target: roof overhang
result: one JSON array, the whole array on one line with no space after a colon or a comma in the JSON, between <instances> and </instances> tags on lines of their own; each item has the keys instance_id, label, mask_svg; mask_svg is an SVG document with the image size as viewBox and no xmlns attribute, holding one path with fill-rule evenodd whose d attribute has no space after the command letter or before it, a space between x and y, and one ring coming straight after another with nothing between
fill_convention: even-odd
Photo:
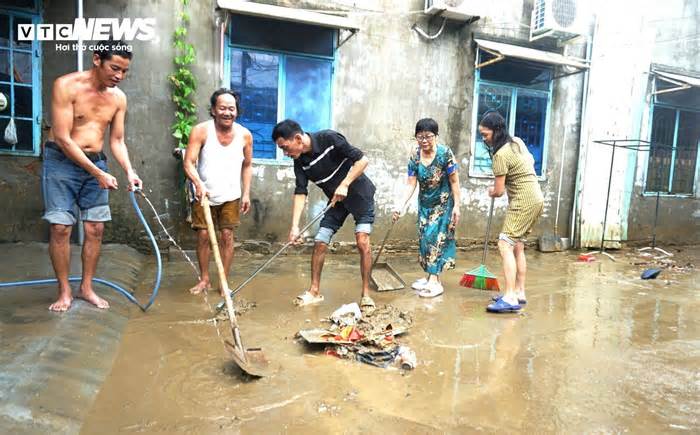
<instances>
[{"instance_id":1,"label":"roof overhang","mask_svg":"<svg viewBox=\"0 0 700 435\"><path fill-rule=\"evenodd\" d=\"M360 30L359 26L354 21L347 17L293 8L258 3L250 1L234 0L217 0L218 7L239 14L278 20L288 21L331 28L351 30L353 33Z\"/></svg>"},{"instance_id":2,"label":"roof overhang","mask_svg":"<svg viewBox=\"0 0 700 435\"><path fill-rule=\"evenodd\" d=\"M551 52L545 51L498 42L475 38L474 40L479 48L497 57L476 65L475 68L480 68L499 61L507 57L515 58L538 62L547 64L572 67L580 70L584 70L589 68L586 63L578 59Z\"/></svg>"},{"instance_id":3,"label":"roof overhang","mask_svg":"<svg viewBox=\"0 0 700 435\"><path fill-rule=\"evenodd\" d=\"M700 88L700 78L690 76L681 74L668 72L661 69L656 68L652 66L652 74L656 76L659 79L677 86L675 87L653 92L654 95L684 90L688 89L692 87Z\"/></svg>"}]
</instances>

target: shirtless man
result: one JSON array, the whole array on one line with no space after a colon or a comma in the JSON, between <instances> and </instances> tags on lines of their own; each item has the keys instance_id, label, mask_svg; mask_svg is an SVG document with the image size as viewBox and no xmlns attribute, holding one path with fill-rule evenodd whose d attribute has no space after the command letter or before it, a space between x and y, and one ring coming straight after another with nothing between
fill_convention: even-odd
<instances>
[{"instance_id":1,"label":"shirtless man","mask_svg":"<svg viewBox=\"0 0 700 435\"><path fill-rule=\"evenodd\" d=\"M93 66L89 71L71 73L60 77L53 84L51 110L53 125L44 148L44 161L42 175L42 184L45 208L43 218L50 223L49 253L58 282L58 299L48 308L53 311L67 311L72 304L72 293L68 278L70 266L70 236L73 225L77 223L79 218L83 221L85 238L82 250L82 279L79 292L79 297L104 310L110 305L94 292L92 284L100 253L104 222L111 220L108 198L108 190L118 188L117 179L108 173L105 155L102 151L105 134L109 126L109 140L112 154L125 172L129 183L129 190L142 187L142 182L132 168L124 139L124 129L127 100L125 94L116 87L125 77L132 57L131 52L118 50L124 45L117 41L102 42L108 48L93 53ZM76 204L80 210L80 217L76 216L75 209Z\"/></svg>"},{"instance_id":2,"label":"shirtless man","mask_svg":"<svg viewBox=\"0 0 700 435\"><path fill-rule=\"evenodd\" d=\"M253 139L249 130L235 122L239 112L239 97L230 89L221 88L214 92L210 98L210 114L214 119L197 124L191 131L184 159L184 169L187 176L194 185L197 202L192 205L192 229L197 230L197 254L200 271L200 281L189 290L193 295L209 289L210 283L209 271L210 247L209 237L203 209L200 203L202 196L206 195L211 205L212 218L221 236L217 238L220 245L222 260L227 277L232 262L234 249L234 230L240 222L240 212L246 214L250 209L250 188L252 176L252 155ZM223 297L223 289L220 285L220 292Z\"/></svg>"}]
</instances>

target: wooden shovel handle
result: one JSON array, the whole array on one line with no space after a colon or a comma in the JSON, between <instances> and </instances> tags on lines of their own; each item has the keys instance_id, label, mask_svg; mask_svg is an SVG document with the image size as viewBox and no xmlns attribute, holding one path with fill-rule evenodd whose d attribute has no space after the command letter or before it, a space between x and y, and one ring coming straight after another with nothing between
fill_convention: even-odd
<instances>
[{"instance_id":1,"label":"wooden shovel handle","mask_svg":"<svg viewBox=\"0 0 700 435\"><path fill-rule=\"evenodd\" d=\"M237 334L238 327L232 300L229 289L226 275L221 258L215 230L208 199L205 194L200 201L203 209L211 246L218 272L220 284L223 290L230 321L233 333L235 344L240 350L244 349L239 334Z\"/></svg>"}]
</instances>

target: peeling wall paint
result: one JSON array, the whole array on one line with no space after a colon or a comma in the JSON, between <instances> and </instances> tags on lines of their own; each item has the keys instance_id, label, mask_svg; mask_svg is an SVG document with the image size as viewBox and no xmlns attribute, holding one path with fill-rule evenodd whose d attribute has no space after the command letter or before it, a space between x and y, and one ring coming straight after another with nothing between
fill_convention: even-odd
<instances>
[{"instance_id":1,"label":"peeling wall paint","mask_svg":"<svg viewBox=\"0 0 700 435\"><path fill-rule=\"evenodd\" d=\"M679 28L669 24L676 21L682 29L697 28L697 20L692 20L700 11L700 4L682 1L673 1L662 5L654 2L641 3L632 12L620 4L611 4L598 14L598 26L594 43L589 96L589 117L582 147L583 163L581 167L580 222L580 241L582 246L598 247L601 241L612 152L612 148L592 141L608 139L650 140L650 98L651 84L649 72L651 63L660 63L700 71L700 44L696 39L691 48L679 36ZM643 195L649 151L626 150L617 148L611 181L605 239L639 241L652 239L656 200ZM697 198L662 198L657 228L657 238L672 243L697 243L700 239L700 222L691 214L698 206ZM606 242L606 246L613 247L618 244Z\"/></svg>"},{"instance_id":2,"label":"peeling wall paint","mask_svg":"<svg viewBox=\"0 0 700 435\"><path fill-rule=\"evenodd\" d=\"M471 34L476 33L494 38L511 38L527 45L532 0L506 0L499 5L498 17L485 17L472 24L448 22L442 35L431 42L420 38L411 26L416 25L434 34L441 22L416 12L423 9L424 0L358 0L312 1L272 0L265 3L310 9L346 11L362 28L337 50L333 90L333 127L366 153L371 161L367 173L377 186L375 235L386 232L397 197L403 193L408 155L416 145L412 139L416 120L430 116L440 123L440 141L452 148L459 162L463 221L457 230L460 238L483 238L490 200L485 192L491 180L467 175L473 146L474 48ZM186 225L181 165L169 155L173 144L168 127L173 119L166 69L156 71L151 65L170 65L173 59L170 39L175 19L171 3L164 0L136 1L117 0L108 4L86 4L86 16L156 16L161 35L156 41L139 45L124 89L129 99L126 136L135 168L144 180L147 194L160 213L168 213L168 225L185 245L193 245L195 235ZM545 209L532 237L553 227L560 168L564 165L559 224L561 236L569 232L579 145L578 135L583 76L579 74L554 81L549 126L548 156L541 186L545 195ZM287 165L264 165L253 163L252 212L243 218L237 238L273 241L285 240L289 229L294 180L293 169ZM22 206L0 210L0 240L47 240L47 228L41 221L42 206L37 172L27 173L20 168L40 160L2 156L0 160L0 201ZM195 73L199 80L198 98L200 120L209 119L206 110L209 94L222 84L218 82L218 41L214 25L215 0L191 3L191 35L199 53ZM110 201L114 218L104 238L108 241L129 242L143 235L124 190L112 193ZM75 59L45 47L44 54L43 81L44 115L48 124L50 85L57 76L74 71ZM397 224L392 237L415 239L416 198L412 198L407 214ZM587 160L590 174L585 198L598 197L596 167L606 155L592 153ZM44 22L66 22L74 12L49 1L44 10ZM326 201L318 188L311 187L304 221L322 209ZM500 227L507 202L505 198L497 199L494 228ZM346 225L337 236L337 240L354 240L352 225ZM585 44L579 43L567 48L568 55L583 57ZM620 116L626 113L605 108L600 118ZM552 50L558 49L553 41L541 40L537 46ZM600 206L585 217L594 228ZM112 159L111 168L123 186L124 176ZM643 63L634 63L638 75ZM605 122L597 127L607 134ZM559 156L565 146L564 161ZM631 214L637 209L632 200Z\"/></svg>"},{"instance_id":3,"label":"peeling wall paint","mask_svg":"<svg viewBox=\"0 0 700 435\"><path fill-rule=\"evenodd\" d=\"M606 239L626 239L626 214L629 195L626 191L633 175L627 171L630 160L635 158L635 153L624 149L616 149L613 163L613 148L594 141L630 138L638 135L639 124L634 122L634 112L641 102L635 89L641 86L639 71L649 67L652 46L649 33L643 26L643 8L639 8L625 16L625 26L620 26L619 15L622 5L610 5L598 18L591 65L586 134L587 159L582 169L581 210L581 246L596 246L600 244L604 219L606 223ZM637 50L623 50L622 46L635 42L639 43ZM608 176L612 164L612 177ZM607 194L609 188L609 202Z\"/></svg>"}]
</instances>

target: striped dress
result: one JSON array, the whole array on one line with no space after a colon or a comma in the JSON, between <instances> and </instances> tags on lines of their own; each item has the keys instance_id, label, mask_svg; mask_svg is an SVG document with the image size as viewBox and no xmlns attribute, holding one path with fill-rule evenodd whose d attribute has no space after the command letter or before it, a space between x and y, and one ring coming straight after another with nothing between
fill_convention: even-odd
<instances>
[{"instance_id":1,"label":"striped dress","mask_svg":"<svg viewBox=\"0 0 700 435\"><path fill-rule=\"evenodd\" d=\"M501 233L513 241L523 240L526 235L532 230L543 209L543 197L534 167L534 159L521 139L514 136L513 141L502 146L493 156L492 165L494 176L505 176L505 184L509 202L508 208Z\"/></svg>"}]
</instances>

